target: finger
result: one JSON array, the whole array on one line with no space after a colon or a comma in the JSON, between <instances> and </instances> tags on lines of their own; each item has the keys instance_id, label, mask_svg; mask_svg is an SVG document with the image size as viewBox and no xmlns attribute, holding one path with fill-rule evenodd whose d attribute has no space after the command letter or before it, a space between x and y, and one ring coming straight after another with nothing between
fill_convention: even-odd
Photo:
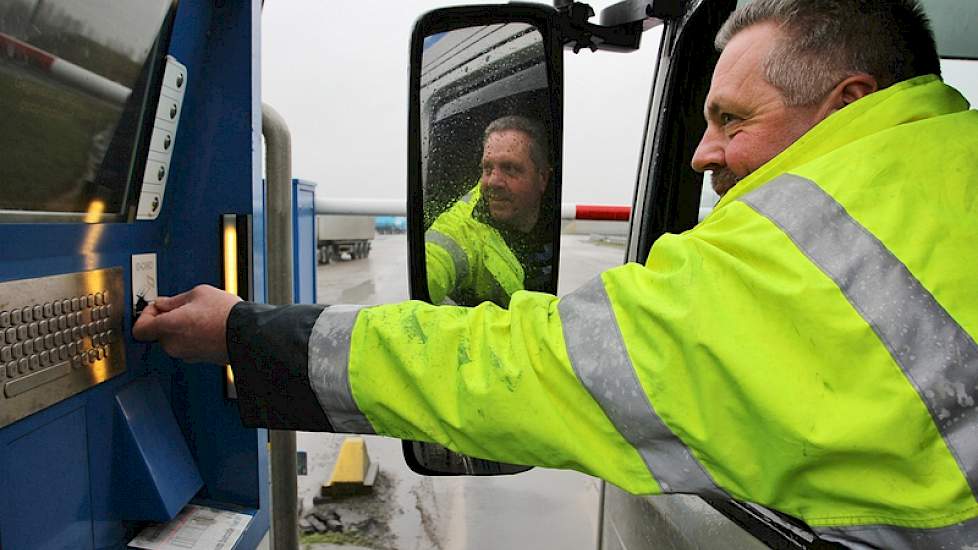
<instances>
[{"instance_id":1,"label":"finger","mask_svg":"<svg viewBox=\"0 0 978 550\"><path fill-rule=\"evenodd\" d=\"M190 301L192 291L188 291L171 297L158 297L153 303L160 312L168 312L184 305Z\"/></svg>"},{"instance_id":2,"label":"finger","mask_svg":"<svg viewBox=\"0 0 978 550\"><path fill-rule=\"evenodd\" d=\"M153 302L144 308L133 327L133 337L137 340L147 342L156 341L159 337L159 328L157 318L161 313Z\"/></svg>"}]
</instances>

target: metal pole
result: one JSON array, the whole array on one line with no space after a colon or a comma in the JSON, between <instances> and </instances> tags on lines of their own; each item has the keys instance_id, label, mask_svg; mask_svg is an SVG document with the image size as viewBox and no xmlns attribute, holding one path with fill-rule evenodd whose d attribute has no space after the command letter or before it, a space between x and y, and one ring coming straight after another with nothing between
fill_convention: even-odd
<instances>
[{"instance_id":1,"label":"metal pole","mask_svg":"<svg viewBox=\"0 0 978 550\"><path fill-rule=\"evenodd\" d=\"M293 272L291 150L290 134L284 119L269 105L263 103L262 120L262 130L266 145L266 199L265 204L267 216L266 244L268 303L281 305L293 303ZM272 550L298 550L298 539L296 448L295 431L269 430L271 479L271 546Z\"/></svg>"}]
</instances>

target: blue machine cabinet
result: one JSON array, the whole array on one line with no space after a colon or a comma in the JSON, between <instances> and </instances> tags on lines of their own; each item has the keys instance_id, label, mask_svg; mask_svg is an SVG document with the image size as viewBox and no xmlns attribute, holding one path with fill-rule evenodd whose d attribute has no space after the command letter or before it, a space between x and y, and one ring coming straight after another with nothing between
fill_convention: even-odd
<instances>
[{"instance_id":1,"label":"blue machine cabinet","mask_svg":"<svg viewBox=\"0 0 978 550\"><path fill-rule=\"evenodd\" d=\"M125 299L121 336L127 368L124 373L0 429L0 547L9 550L122 548L145 524L172 517L190 498L254 515L237 548L253 549L269 529L267 431L242 428L235 401L225 399L224 369L213 365L186 365L168 357L157 347L132 340L131 256L150 252L157 255L159 294L173 295L201 283L222 286L219 222L221 214L248 214L253 218L253 298L264 302L264 204L261 181L261 116L259 53L260 1L179 0L169 53L187 68L188 82L164 200L157 220L126 223L0 223L0 282L117 267L122 268Z\"/></svg>"},{"instance_id":2,"label":"blue machine cabinet","mask_svg":"<svg viewBox=\"0 0 978 550\"><path fill-rule=\"evenodd\" d=\"M293 284L294 302L298 304L316 304L317 278L317 233L315 207L315 199L316 183L307 180L293 179L293 249L294 259Z\"/></svg>"}]
</instances>

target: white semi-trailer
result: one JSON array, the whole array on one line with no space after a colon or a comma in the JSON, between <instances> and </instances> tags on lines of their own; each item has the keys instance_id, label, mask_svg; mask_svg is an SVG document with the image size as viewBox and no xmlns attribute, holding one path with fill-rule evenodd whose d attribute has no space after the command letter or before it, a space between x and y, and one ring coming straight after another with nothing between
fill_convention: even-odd
<instances>
[{"instance_id":1,"label":"white semi-trailer","mask_svg":"<svg viewBox=\"0 0 978 550\"><path fill-rule=\"evenodd\" d=\"M316 223L317 227L317 259L319 264L328 264L335 260L344 259L344 255L351 260L366 258L369 254L375 233L375 216L335 215L318 215Z\"/></svg>"}]
</instances>

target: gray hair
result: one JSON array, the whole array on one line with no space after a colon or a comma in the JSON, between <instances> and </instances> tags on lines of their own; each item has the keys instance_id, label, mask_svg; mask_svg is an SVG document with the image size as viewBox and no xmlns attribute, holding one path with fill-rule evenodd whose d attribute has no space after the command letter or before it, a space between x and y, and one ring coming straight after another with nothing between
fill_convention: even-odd
<instances>
[{"instance_id":1,"label":"gray hair","mask_svg":"<svg viewBox=\"0 0 978 550\"><path fill-rule=\"evenodd\" d=\"M547 133L543 125L532 119L517 115L509 115L496 119L489 124L485 130L483 138L483 147L488 140L490 135L494 133L513 130L522 132L529 136L529 152L531 160L539 170L550 170Z\"/></svg>"},{"instance_id":2,"label":"gray hair","mask_svg":"<svg viewBox=\"0 0 978 550\"><path fill-rule=\"evenodd\" d=\"M717 35L715 45L721 52L736 34L753 25L768 22L778 25L783 35L764 63L765 79L783 93L786 104L794 106L815 104L838 83L850 75L864 73L874 77L880 89L913 77L928 74L940 75L940 62L929 21L917 0L756 0L732 13Z\"/></svg>"}]
</instances>

